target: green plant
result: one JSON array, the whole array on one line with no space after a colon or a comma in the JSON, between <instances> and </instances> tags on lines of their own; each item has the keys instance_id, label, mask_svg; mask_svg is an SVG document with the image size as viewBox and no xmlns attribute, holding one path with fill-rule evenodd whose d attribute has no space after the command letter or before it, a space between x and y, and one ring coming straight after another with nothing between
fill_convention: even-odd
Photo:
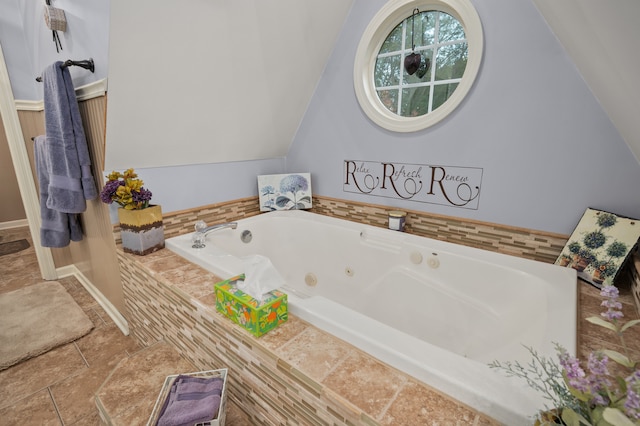
<instances>
[{"instance_id":1,"label":"green plant","mask_svg":"<svg viewBox=\"0 0 640 426\"><path fill-rule=\"evenodd\" d=\"M542 425L563 424L569 426L631 426L640 424L640 361L633 361L624 338L624 331L640 323L638 319L623 323L622 304L618 301L619 293L615 286L605 285L600 293L605 299L601 304L607 309L601 315L587 318L589 322L609 330L618 336L624 353L608 349L597 350L590 353L585 368L579 359L571 355L561 346L556 344L559 364L552 360L539 355L533 348L527 348L533 359L526 367L517 362L504 362L494 361L489 367L504 369L507 375L524 378L531 387L538 391L551 403L551 407L545 407L535 416ZM553 410L558 416L548 416L542 415Z\"/></svg>"},{"instance_id":2,"label":"green plant","mask_svg":"<svg viewBox=\"0 0 640 426\"><path fill-rule=\"evenodd\" d=\"M580 245L577 241L572 241L574 242L569 243L567 247L571 254L578 254L580 250L581 246Z\"/></svg>"},{"instance_id":3,"label":"green plant","mask_svg":"<svg viewBox=\"0 0 640 426\"><path fill-rule=\"evenodd\" d=\"M607 238L603 232L599 231L593 231L588 233L583 237L583 241L584 245L590 249L594 250L599 248L603 246L606 242Z\"/></svg>"},{"instance_id":4,"label":"green plant","mask_svg":"<svg viewBox=\"0 0 640 426\"><path fill-rule=\"evenodd\" d=\"M596 260L590 265L595 271L599 271L602 278L612 276L617 266L610 260Z\"/></svg>"},{"instance_id":5,"label":"green plant","mask_svg":"<svg viewBox=\"0 0 640 426\"><path fill-rule=\"evenodd\" d=\"M595 259L596 261L596 257L592 250L585 248L581 247L578 252L578 255L583 258L589 263L594 261Z\"/></svg>"}]
</instances>

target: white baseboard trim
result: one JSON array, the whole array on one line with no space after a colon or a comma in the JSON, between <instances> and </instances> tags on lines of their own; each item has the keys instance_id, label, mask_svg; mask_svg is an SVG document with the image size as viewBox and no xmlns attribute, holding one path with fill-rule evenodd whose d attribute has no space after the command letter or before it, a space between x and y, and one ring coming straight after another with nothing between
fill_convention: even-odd
<instances>
[{"instance_id":1,"label":"white baseboard trim","mask_svg":"<svg viewBox=\"0 0 640 426\"><path fill-rule=\"evenodd\" d=\"M4 222L0 222L0 230L10 229L14 228L25 227L29 225L28 220L26 219L22 219L20 220L8 221Z\"/></svg>"},{"instance_id":2,"label":"white baseboard trim","mask_svg":"<svg viewBox=\"0 0 640 426\"><path fill-rule=\"evenodd\" d=\"M115 307L91 282L75 265L69 265L55 269L59 278L74 276L83 286L89 293L101 306L115 323L124 335L129 335L129 327L127 321Z\"/></svg>"}]
</instances>

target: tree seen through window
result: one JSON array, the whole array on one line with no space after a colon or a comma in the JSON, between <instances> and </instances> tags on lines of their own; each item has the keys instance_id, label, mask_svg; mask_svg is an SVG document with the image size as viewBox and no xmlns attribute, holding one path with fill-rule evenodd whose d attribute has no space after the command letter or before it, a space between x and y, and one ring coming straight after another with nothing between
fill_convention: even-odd
<instances>
[{"instance_id":1,"label":"tree seen through window","mask_svg":"<svg viewBox=\"0 0 640 426\"><path fill-rule=\"evenodd\" d=\"M446 13L439 11L425 11L408 17L393 29L382 44L377 56L374 72L374 82L379 99L387 109L396 114L406 117L424 116L442 105L456 89L464 74L468 57L468 48L464 29L458 20ZM417 71L410 76L403 67L405 57L414 51L421 55L421 64ZM412 40L415 45L413 50Z\"/></svg>"}]
</instances>

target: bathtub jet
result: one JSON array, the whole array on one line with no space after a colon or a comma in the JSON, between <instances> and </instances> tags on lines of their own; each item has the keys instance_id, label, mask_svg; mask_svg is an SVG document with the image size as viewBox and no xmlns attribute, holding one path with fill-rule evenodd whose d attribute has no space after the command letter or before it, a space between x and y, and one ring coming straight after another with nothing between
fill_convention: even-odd
<instances>
[{"instance_id":1,"label":"bathtub jet","mask_svg":"<svg viewBox=\"0 0 640 426\"><path fill-rule=\"evenodd\" d=\"M527 424L538 410L544 406L545 400L517 378L508 377L487 365L493 361L518 361L524 365L532 361L527 346L550 359L555 357L555 341L572 353L576 353L577 301L577 278L574 270L540 262L454 244L302 211L276 211L240 220L235 230L210 234L206 249L191 250L191 234L166 239L166 247L225 279L242 273L242 257L258 254L268 257L287 283L281 290L288 294L290 313L350 343L392 366L470 406L506 424ZM240 235L250 229L252 238L249 243L242 242Z\"/></svg>"}]
</instances>

